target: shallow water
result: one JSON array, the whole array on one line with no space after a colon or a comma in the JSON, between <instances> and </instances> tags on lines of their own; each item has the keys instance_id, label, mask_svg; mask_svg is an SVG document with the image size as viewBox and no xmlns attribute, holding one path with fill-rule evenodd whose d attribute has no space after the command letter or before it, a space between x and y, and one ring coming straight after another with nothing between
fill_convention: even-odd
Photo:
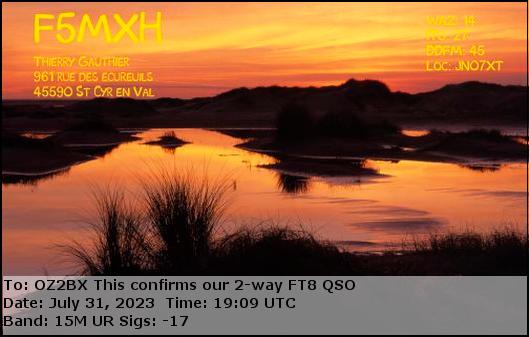
<instances>
[{"instance_id":1,"label":"shallow water","mask_svg":"<svg viewBox=\"0 0 529 337\"><path fill-rule=\"evenodd\" d=\"M59 252L57 246L72 239L87 243L88 237L84 223L92 215L91 188L110 184L125 186L132 196L138 193L142 177L159 165L203 171L205 166L209 175L228 180L231 186L228 196L230 203L224 226L227 232L240 225L254 226L264 221L272 221L314 231L318 237L339 242L341 246L356 250L381 250L412 236L438 230L471 228L484 231L507 225L524 228L526 216L526 165L518 163L491 167L464 167L452 164L409 161L392 162L384 161L367 161L366 165L379 171L384 176L375 178L357 177L328 178L324 177L301 177L283 174L258 166L275 162L275 158L262 154L253 153L233 147L242 140L211 131L195 129L174 129L177 136L192 143L173 150L140 144L146 140L151 140L168 130L155 129L140 133L143 140L121 145L101 158L75 166L66 171L30 183L2 184L3 275L62 274L72 272L72 267Z\"/></svg>"}]
</instances>

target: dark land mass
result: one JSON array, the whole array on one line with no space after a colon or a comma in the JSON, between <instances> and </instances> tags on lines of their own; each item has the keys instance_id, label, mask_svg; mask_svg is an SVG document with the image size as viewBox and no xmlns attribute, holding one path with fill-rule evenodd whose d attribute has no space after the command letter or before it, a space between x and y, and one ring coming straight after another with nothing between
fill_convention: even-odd
<instances>
[{"instance_id":1,"label":"dark land mass","mask_svg":"<svg viewBox=\"0 0 529 337\"><path fill-rule=\"evenodd\" d=\"M65 146L74 147L90 147L111 146L125 142L138 139L130 133L121 133L111 125L99 119L89 119L68 127L54 134L49 139Z\"/></svg>"},{"instance_id":2,"label":"dark land mass","mask_svg":"<svg viewBox=\"0 0 529 337\"><path fill-rule=\"evenodd\" d=\"M8 174L14 176L18 174L22 176L26 174L47 175L65 168L76 163L90 160L90 156L72 151L48 139L35 139L22 136L5 131L2 132L2 169L3 175Z\"/></svg>"},{"instance_id":3,"label":"dark land mass","mask_svg":"<svg viewBox=\"0 0 529 337\"><path fill-rule=\"evenodd\" d=\"M383 176L374 169L364 166L364 162L360 160L335 160L319 159L279 156L279 161L273 164L261 165L260 167L271 169L294 176L341 176L376 177Z\"/></svg>"},{"instance_id":4,"label":"dark land mass","mask_svg":"<svg viewBox=\"0 0 529 337\"><path fill-rule=\"evenodd\" d=\"M411 160L441 162L449 162L462 164L480 161L522 161L526 159L528 147L516 141L515 137L504 136L495 130L478 130L456 133L433 131L426 135L418 137L407 136L401 133L389 134L361 139L339 137L317 136L296 140L283 140L272 133L261 137L260 132L254 137L250 137L249 132L245 131L244 136L239 136L247 141L236 146L252 151L279 155L284 154L293 157L303 158L338 159L361 159L366 158L390 160ZM230 135L235 135L236 130L229 130Z\"/></svg>"},{"instance_id":5,"label":"dark land mass","mask_svg":"<svg viewBox=\"0 0 529 337\"><path fill-rule=\"evenodd\" d=\"M33 173L28 175L20 174L2 174L2 185L11 185L9 184L17 185L21 185L36 186L40 182L53 179L56 177L68 174L70 167L63 169L55 170L50 173L40 174L35 174Z\"/></svg>"},{"instance_id":6,"label":"dark land mass","mask_svg":"<svg viewBox=\"0 0 529 337\"><path fill-rule=\"evenodd\" d=\"M162 147L164 148L173 149L190 143L177 137L173 130L164 134L156 140L147 142L144 144L151 145L157 145Z\"/></svg>"},{"instance_id":7,"label":"dark land mass","mask_svg":"<svg viewBox=\"0 0 529 337\"><path fill-rule=\"evenodd\" d=\"M268 168L291 173L307 172L317 175L364 175L373 173L354 166L352 160L375 159L452 162L464 165L475 165L477 161L520 161L526 159L528 146L517 138L505 136L496 131L478 130L457 133L434 131L418 138L402 134L398 125L414 123L433 125L444 123L472 125L489 123L498 126L519 126L527 120L527 87L470 82L446 86L438 90L417 94L391 92L383 82L350 80L342 85L304 88L279 86L235 89L213 97L188 99L162 98L153 100L115 99L95 99L84 101L3 101L2 111L3 129L13 134L28 131L58 130L42 144L54 143L45 150L41 147L25 146L19 149L16 144L3 147L3 171L48 173L91 158L102 155L121 143L137 139L132 134L119 132L116 128L185 127L207 127L222 128L221 132L247 140L240 147L251 151L264 152L278 157L280 161ZM296 104L306 106L315 122L304 120L303 110L286 115L286 129L277 123L282 110ZM173 135L167 135L147 144L162 146L165 150L174 149L187 143ZM294 135L286 140L285 135Z\"/></svg>"},{"instance_id":8,"label":"dark land mass","mask_svg":"<svg viewBox=\"0 0 529 337\"><path fill-rule=\"evenodd\" d=\"M236 138L243 139L262 138L275 136L276 132L275 128L210 128L210 130L220 132L229 136Z\"/></svg>"},{"instance_id":9,"label":"dark land mass","mask_svg":"<svg viewBox=\"0 0 529 337\"><path fill-rule=\"evenodd\" d=\"M71 126L48 137L43 139L27 137L7 130L2 130L2 183L31 183L67 171L71 166L103 156L121 143L138 139L132 135L121 133L110 125L99 120L87 120Z\"/></svg>"},{"instance_id":10,"label":"dark land mass","mask_svg":"<svg viewBox=\"0 0 529 337\"><path fill-rule=\"evenodd\" d=\"M282 87L278 86L234 89L216 96L190 99L162 98L151 100L137 100L125 98L113 99L105 99L101 98L85 101L2 101L2 117L5 128L20 130L51 129L63 129L77 119L89 116L100 116L119 128L152 127L219 127L223 126L254 127L273 127L277 111L287 103L300 102L308 106L318 114L345 107L362 117L388 120L393 123L422 124L431 125L435 123L518 126L527 120L527 88L523 86L504 85L475 82L448 85L438 90L416 94L390 91L384 83L372 80L357 81L352 79L341 85L320 87Z\"/></svg>"}]
</instances>

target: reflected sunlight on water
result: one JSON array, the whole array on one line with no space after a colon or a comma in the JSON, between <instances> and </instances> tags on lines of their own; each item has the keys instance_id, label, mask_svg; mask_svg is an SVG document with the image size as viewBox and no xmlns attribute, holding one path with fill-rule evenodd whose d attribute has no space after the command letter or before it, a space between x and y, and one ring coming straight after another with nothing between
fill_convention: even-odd
<instances>
[{"instance_id":1,"label":"reflected sunlight on water","mask_svg":"<svg viewBox=\"0 0 529 337\"><path fill-rule=\"evenodd\" d=\"M402 134L411 137L421 137L429 134L431 132L428 130L402 130Z\"/></svg>"},{"instance_id":2,"label":"reflected sunlight on water","mask_svg":"<svg viewBox=\"0 0 529 337\"><path fill-rule=\"evenodd\" d=\"M141 178L159 165L181 169L207 170L209 175L230 179L232 187L228 197L231 202L224 226L227 231L243 224L255 225L266 219L295 226L302 224L304 228L314 231L319 237L342 242L350 242L353 249L378 249L387 242L399 242L406 236L440 229L469 227L486 230L507 225L523 225L525 217L525 164L506 164L494 170L481 170L450 164L409 161L392 162L382 161L367 161L368 166L376 169L385 176L378 179L322 177L298 177L259 167L276 162L275 158L262 154L252 153L235 147L241 140L212 131L193 129L174 129L178 137L191 143L172 150L141 143L158 138L165 130L157 129L143 132L141 141L124 144L100 158L73 167L63 174L29 184L2 184L3 274L42 274L44 270L51 274L67 272L52 246L71 238L82 242L86 237L81 220L89 217L91 206L90 186L111 184L125 186L132 196L138 194Z\"/></svg>"}]
</instances>

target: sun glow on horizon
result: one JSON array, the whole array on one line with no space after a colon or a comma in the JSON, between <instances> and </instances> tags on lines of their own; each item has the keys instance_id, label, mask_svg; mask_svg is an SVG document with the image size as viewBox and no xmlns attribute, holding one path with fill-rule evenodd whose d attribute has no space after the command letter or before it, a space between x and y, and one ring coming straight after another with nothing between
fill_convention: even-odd
<instances>
[{"instance_id":1,"label":"sun glow on horizon","mask_svg":"<svg viewBox=\"0 0 529 337\"><path fill-rule=\"evenodd\" d=\"M213 95L235 88L277 85L288 86L319 86L340 84L351 78L383 80L393 91L421 92L436 89L446 84L477 80L496 83L526 85L526 57L527 53L526 18L527 3L263 3L98 3L97 8L90 3L2 3L2 72L2 92L4 99L32 98L34 64L31 58L36 55L57 56L77 56L81 55L102 56L121 55L131 57L130 71L153 71L155 80L153 87L158 97L166 96L186 98ZM81 43L61 44L48 37L38 44L33 43L33 17L35 13L47 12L56 14L65 11L94 15L118 13L124 17L140 11L152 13L161 10L163 17L163 42L149 41L136 45L128 40L109 45L103 38L93 38ZM429 73L424 70L426 17L430 15L450 15L462 16L472 14L479 20L472 30L472 41L486 46L488 58L503 58L505 65L501 72L467 72Z\"/></svg>"}]
</instances>

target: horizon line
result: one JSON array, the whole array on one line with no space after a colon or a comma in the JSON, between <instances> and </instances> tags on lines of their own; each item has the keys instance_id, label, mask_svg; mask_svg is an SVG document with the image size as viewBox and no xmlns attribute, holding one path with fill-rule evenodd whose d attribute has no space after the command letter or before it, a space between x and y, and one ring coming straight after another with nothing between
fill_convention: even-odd
<instances>
[{"instance_id":1,"label":"horizon line","mask_svg":"<svg viewBox=\"0 0 529 337\"><path fill-rule=\"evenodd\" d=\"M412 95L417 95L436 91L452 85L459 85L467 83L476 83L494 85L505 87L513 86L528 87L528 83L524 84L504 84L493 82L487 82L475 80L472 80L460 82L448 82L436 89L412 93L400 90L392 91L385 82L379 80L367 78L359 80L354 78L350 78L340 84L316 86L312 85L306 86L286 86L274 84L249 87L244 86L232 88L212 96L199 96L188 98L184 98L169 96L162 96L155 98L145 98L123 97L101 97L79 98L67 98L55 99L51 98L47 99L33 98L2 98L2 102L7 101L85 101L97 99L127 99L147 101L151 101L159 99L177 99L185 101L196 99L214 98L232 91L240 89L246 89L251 90L261 88L269 88L273 87L286 88L296 88L301 89L339 87L350 81L362 82L367 81L378 82L386 86L391 93L400 93Z\"/></svg>"}]
</instances>

